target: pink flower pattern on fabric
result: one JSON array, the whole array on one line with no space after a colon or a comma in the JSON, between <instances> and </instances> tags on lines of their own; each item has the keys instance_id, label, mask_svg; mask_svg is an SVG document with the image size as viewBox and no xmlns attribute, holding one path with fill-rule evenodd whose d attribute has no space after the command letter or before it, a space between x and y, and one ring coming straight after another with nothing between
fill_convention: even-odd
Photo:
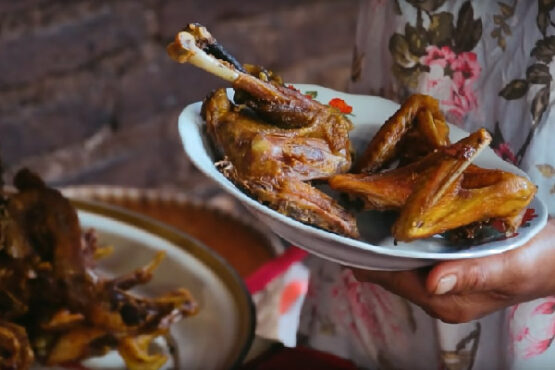
<instances>
[{"instance_id":1,"label":"pink flower pattern on fabric","mask_svg":"<svg viewBox=\"0 0 555 370\"><path fill-rule=\"evenodd\" d=\"M530 358L542 354L551 346L555 339L555 296L551 296L543 299L514 306L509 313L509 326L512 348L514 355L518 358Z\"/></svg>"},{"instance_id":2,"label":"pink flower pattern on fabric","mask_svg":"<svg viewBox=\"0 0 555 370\"><path fill-rule=\"evenodd\" d=\"M350 269L344 269L332 290L332 294L335 303L332 315L342 331L346 332L352 338L356 338L358 345L369 353L376 355L390 348L396 347L398 351L408 350L408 335L416 330L411 324L413 320L407 304L402 298L391 294L381 287L375 284L358 282Z\"/></svg>"},{"instance_id":3,"label":"pink flower pattern on fabric","mask_svg":"<svg viewBox=\"0 0 555 370\"><path fill-rule=\"evenodd\" d=\"M432 45L425 48L428 54L422 57L421 62L423 64L429 66L437 65L444 69L449 65L456 59L456 55L448 46L444 46L440 48L434 45Z\"/></svg>"},{"instance_id":4,"label":"pink flower pattern on fabric","mask_svg":"<svg viewBox=\"0 0 555 370\"><path fill-rule=\"evenodd\" d=\"M439 99L441 107L446 113L449 119L455 123L461 123L467 114L478 107L478 102L476 94L473 89L473 84L480 77L481 68L477 60L476 52L462 52L457 54L448 46L439 47L432 45L426 48L427 54L420 59L420 63L429 67L429 72L423 73L420 76L419 90L426 94L431 95Z\"/></svg>"}]
</instances>

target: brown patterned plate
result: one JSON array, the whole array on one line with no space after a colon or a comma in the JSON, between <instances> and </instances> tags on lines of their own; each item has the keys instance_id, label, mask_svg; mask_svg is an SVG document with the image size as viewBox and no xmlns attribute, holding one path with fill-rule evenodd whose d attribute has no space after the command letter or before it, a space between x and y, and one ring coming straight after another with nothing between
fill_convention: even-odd
<instances>
[{"instance_id":1,"label":"brown patterned plate","mask_svg":"<svg viewBox=\"0 0 555 370\"><path fill-rule=\"evenodd\" d=\"M76 186L61 189L62 193L69 198L98 201L125 208L150 217L174 227L186 233L214 250L231 264L238 272L241 277L246 277L264 263L283 251L283 246L280 240L273 234L246 219L241 219L222 209L195 201L183 193L171 190L144 189L110 186Z\"/></svg>"}]
</instances>

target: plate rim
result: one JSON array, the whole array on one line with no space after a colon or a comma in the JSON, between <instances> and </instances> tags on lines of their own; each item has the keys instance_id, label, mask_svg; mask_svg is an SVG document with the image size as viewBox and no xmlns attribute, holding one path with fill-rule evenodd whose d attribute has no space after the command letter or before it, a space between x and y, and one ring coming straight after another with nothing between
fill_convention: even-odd
<instances>
[{"instance_id":1,"label":"plate rim","mask_svg":"<svg viewBox=\"0 0 555 370\"><path fill-rule=\"evenodd\" d=\"M215 251L193 237L172 226L145 215L114 205L99 201L71 198L68 198L77 211L83 211L125 223L150 233L167 241L180 250L190 254L204 263L210 270L214 271L216 275L229 290L237 304L239 313L246 312L245 316L240 314L241 320L238 331L245 337L243 341L234 340L233 347L230 351L230 356L225 362L225 367L231 369L241 365L250 350L255 336L256 322L256 312L253 300L243 280L234 268L221 256Z\"/></svg>"},{"instance_id":2,"label":"plate rim","mask_svg":"<svg viewBox=\"0 0 555 370\"><path fill-rule=\"evenodd\" d=\"M196 199L186 192L176 189L169 188L163 189L152 187L135 187L92 183L88 184L62 186L57 188L64 196L71 199L98 202L136 213L165 224L168 226L176 228L177 230L206 245L204 242L197 239L183 230L143 213L127 208L122 204L114 204L110 201L115 198L117 202L147 202L161 204L173 203L179 206L184 205L201 208L230 218L246 227L251 228L262 236L267 239L269 249L276 257L285 251L285 246L282 240L274 233L265 226L248 217L243 214L236 214L230 211L208 203L200 199Z\"/></svg>"},{"instance_id":3,"label":"plate rim","mask_svg":"<svg viewBox=\"0 0 555 370\"><path fill-rule=\"evenodd\" d=\"M415 250L398 249L372 244L365 241L350 238L308 225L280 213L260 203L243 192L222 174L214 168L215 172L208 170L192 151L193 140L198 139L202 142L204 129L204 121L195 115L200 108L201 100L185 106L178 118L178 127L183 147L186 155L199 170L214 181L227 192L257 212L262 212L266 216L276 220L281 223L316 237L323 238L342 247L356 248L362 252L367 252L389 257L405 259L441 261L454 260L470 258L479 258L502 253L521 246L531 239L536 233L519 234L519 236L504 240L511 240L506 245L487 249L475 250L471 247L451 252L435 252L423 251L414 256ZM340 91L314 84L301 84L293 83L296 88L317 90L341 96L345 98L368 99L375 99L384 103L399 106L396 102L379 96L356 94ZM547 208L541 199L536 194L532 201L538 204L536 226L540 231L547 222ZM528 176L524 171L517 167L508 163L518 174ZM298 246L316 254L320 253L309 247L300 245ZM189 127L198 130L199 136L191 135ZM458 130L463 130L454 125L450 124L450 128L454 127ZM193 115L193 120L186 119L188 115ZM209 155L203 145L204 154ZM231 89L227 88L228 94Z\"/></svg>"}]
</instances>

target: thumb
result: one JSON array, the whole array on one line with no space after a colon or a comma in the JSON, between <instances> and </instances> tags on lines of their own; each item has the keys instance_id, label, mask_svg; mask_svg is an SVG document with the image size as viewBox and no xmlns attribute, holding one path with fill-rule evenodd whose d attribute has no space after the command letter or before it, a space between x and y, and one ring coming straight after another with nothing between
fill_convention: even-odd
<instances>
[{"instance_id":1,"label":"thumb","mask_svg":"<svg viewBox=\"0 0 555 370\"><path fill-rule=\"evenodd\" d=\"M483 258L443 262L433 267L426 280L426 288L429 293L437 295L459 293L476 293L502 289L504 285L505 275L511 272L504 269L506 262L504 256L500 255L487 257Z\"/></svg>"}]
</instances>

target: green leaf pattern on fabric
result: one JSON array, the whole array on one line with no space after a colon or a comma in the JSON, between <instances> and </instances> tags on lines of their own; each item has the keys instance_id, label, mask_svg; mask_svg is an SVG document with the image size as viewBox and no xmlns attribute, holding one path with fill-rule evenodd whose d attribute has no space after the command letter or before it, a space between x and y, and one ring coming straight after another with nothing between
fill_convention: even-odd
<instances>
[{"instance_id":1,"label":"green leaf pattern on fabric","mask_svg":"<svg viewBox=\"0 0 555 370\"><path fill-rule=\"evenodd\" d=\"M543 176L549 178L555 176L555 168L549 164L538 164L536 166Z\"/></svg>"},{"instance_id":2,"label":"green leaf pattern on fabric","mask_svg":"<svg viewBox=\"0 0 555 370\"><path fill-rule=\"evenodd\" d=\"M491 37L497 39L497 43L500 48L505 52L506 46L506 40L505 36L511 36L512 32L507 22L514 16L517 1L515 0L512 6L506 3L498 2L500 13L493 16L493 19L495 26L491 33Z\"/></svg>"},{"instance_id":3,"label":"green leaf pattern on fabric","mask_svg":"<svg viewBox=\"0 0 555 370\"><path fill-rule=\"evenodd\" d=\"M548 27L555 25L551 22L550 11L555 8L555 0L538 0L538 13L536 19L538 29L542 37L538 39L530 52L530 56L538 60L526 68L525 74L525 78L516 78L512 80L499 91L499 96L509 100L515 100L523 98L530 92L535 93L531 101L530 111L532 122L531 128L524 143L517 153L517 164L523 158L538 126L540 124L549 104L550 99L551 85L552 77L550 73L549 66L555 55L555 36L547 36ZM500 20L494 16L494 23L499 24ZM502 12L510 13L508 9L504 6ZM499 36L496 34L491 37ZM534 90L531 88L537 86Z\"/></svg>"}]
</instances>

